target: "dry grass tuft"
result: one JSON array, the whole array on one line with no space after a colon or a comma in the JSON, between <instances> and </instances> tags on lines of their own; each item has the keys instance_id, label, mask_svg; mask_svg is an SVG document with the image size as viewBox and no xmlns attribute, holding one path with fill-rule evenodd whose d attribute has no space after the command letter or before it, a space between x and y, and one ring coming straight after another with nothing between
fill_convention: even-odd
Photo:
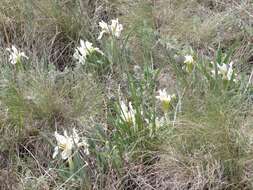
<instances>
[{"instance_id":1,"label":"dry grass tuft","mask_svg":"<svg viewBox=\"0 0 253 190\"><path fill-rule=\"evenodd\" d=\"M250 58L252 50L252 39L253 35L252 30L252 16L253 6L250 0L240 2L231 0L227 1L226 0L218 1L213 0L207 1L196 0L184 1L175 1L167 0L163 1L156 1L155 5L156 25L161 35L165 38L176 39L184 44L189 45L200 50L200 52L207 51L214 53L213 50L217 48L220 43L226 50L234 46L238 50L234 57L244 62L248 62ZM247 68L243 70L247 70Z\"/></svg>"}]
</instances>

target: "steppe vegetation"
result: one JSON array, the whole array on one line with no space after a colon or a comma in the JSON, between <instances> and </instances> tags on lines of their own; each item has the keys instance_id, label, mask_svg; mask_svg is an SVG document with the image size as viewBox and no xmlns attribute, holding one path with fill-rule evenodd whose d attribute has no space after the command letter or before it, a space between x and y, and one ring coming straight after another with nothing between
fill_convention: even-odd
<instances>
[{"instance_id":1,"label":"steppe vegetation","mask_svg":"<svg viewBox=\"0 0 253 190\"><path fill-rule=\"evenodd\" d=\"M0 7L0 190L7 190L136 190L224 190L253 189L253 5L253 0L0 0Z\"/></svg>"}]
</instances>

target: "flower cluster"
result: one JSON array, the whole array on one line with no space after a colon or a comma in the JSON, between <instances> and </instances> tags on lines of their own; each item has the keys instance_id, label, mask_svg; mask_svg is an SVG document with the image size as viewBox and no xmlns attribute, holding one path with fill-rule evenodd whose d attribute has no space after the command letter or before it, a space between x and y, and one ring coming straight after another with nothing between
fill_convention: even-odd
<instances>
[{"instance_id":1,"label":"flower cluster","mask_svg":"<svg viewBox=\"0 0 253 190\"><path fill-rule=\"evenodd\" d=\"M110 25L106 23L103 21L99 22L99 25L101 29L101 31L99 35L98 40L102 39L102 38L104 34L108 34L116 38L119 38L123 29L123 25L119 23L118 19L114 19L110 21L112 22L111 23Z\"/></svg>"},{"instance_id":2,"label":"flower cluster","mask_svg":"<svg viewBox=\"0 0 253 190\"><path fill-rule=\"evenodd\" d=\"M6 50L10 52L9 61L12 63L10 64L16 65L14 64L20 63L22 58L28 59L28 57L24 54L26 53L19 51L13 44L11 48L7 48Z\"/></svg>"},{"instance_id":3,"label":"flower cluster","mask_svg":"<svg viewBox=\"0 0 253 190\"><path fill-rule=\"evenodd\" d=\"M73 131L72 135L68 136L67 131L64 131L64 135L61 135L57 132L55 132L54 136L55 136L57 143L57 145L54 150L53 157L54 158L58 155L60 150L61 150L61 156L63 160L69 159L72 155L73 151L75 147L84 147L84 153L88 155L89 153L88 145L86 141L86 140L80 142L80 138L77 133L75 129L73 129Z\"/></svg>"},{"instance_id":4,"label":"flower cluster","mask_svg":"<svg viewBox=\"0 0 253 190\"><path fill-rule=\"evenodd\" d=\"M92 54L93 52L97 52L102 55L104 55L102 51L97 47L93 47L93 45L92 43L88 41L84 42L83 40L80 40L80 47L77 47L73 56L80 64L85 64L86 61L88 56ZM103 21L99 22L99 26L101 27L101 31L98 38L100 40L103 36L104 34L108 34L116 38L119 38L123 29L123 28L122 24L119 23L118 19L114 19L112 20L110 25L106 23Z\"/></svg>"},{"instance_id":5,"label":"flower cluster","mask_svg":"<svg viewBox=\"0 0 253 190\"><path fill-rule=\"evenodd\" d=\"M233 73L236 77L236 74L234 74L233 66L233 62L231 62L228 64L222 63L222 65L217 64L217 68L218 72L217 74L221 76L223 80L228 81L230 81L232 79L233 75ZM214 78L215 76L215 70L214 68L211 72L213 76ZM234 82L236 82L236 79L233 79Z\"/></svg>"},{"instance_id":6,"label":"flower cluster","mask_svg":"<svg viewBox=\"0 0 253 190\"><path fill-rule=\"evenodd\" d=\"M158 91L159 95L155 97L157 98L157 99L161 101L163 111L166 112L171 108L172 102L176 97L176 95L174 94L171 95L166 92L166 89L162 89L164 90L160 90Z\"/></svg>"},{"instance_id":7,"label":"flower cluster","mask_svg":"<svg viewBox=\"0 0 253 190\"><path fill-rule=\"evenodd\" d=\"M84 42L83 40L80 40L80 47L78 47L75 49L74 58L78 60L79 62L79 63L83 64L85 63L88 56L94 52L97 52L103 55L103 53L99 48L95 47L94 48L92 43L88 41Z\"/></svg>"}]
</instances>

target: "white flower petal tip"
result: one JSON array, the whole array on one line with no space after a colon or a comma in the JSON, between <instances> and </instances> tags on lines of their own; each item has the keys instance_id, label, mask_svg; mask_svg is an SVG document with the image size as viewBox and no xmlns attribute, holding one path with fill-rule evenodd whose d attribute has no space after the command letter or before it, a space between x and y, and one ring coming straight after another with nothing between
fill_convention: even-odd
<instances>
[{"instance_id":1,"label":"white flower petal tip","mask_svg":"<svg viewBox=\"0 0 253 190\"><path fill-rule=\"evenodd\" d=\"M59 153L59 147L57 145L54 149L54 152L52 157L54 160Z\"/></svg>"}]
</instances>

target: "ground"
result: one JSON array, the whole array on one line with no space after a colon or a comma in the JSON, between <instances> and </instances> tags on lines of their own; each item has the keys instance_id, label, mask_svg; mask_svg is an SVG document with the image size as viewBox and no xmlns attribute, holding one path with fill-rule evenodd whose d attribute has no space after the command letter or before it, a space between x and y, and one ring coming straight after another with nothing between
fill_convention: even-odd
<instances>
[{"instance_id":1,"label":"ground","mask_svg":"<svg viewBox=\"0 0 253 190\"><path fill-rule=\"evenodd\" d=\"M1 0L0 5L0 175L0 189L13 190L106 189L166 189L177 190L226 189L230 190L245 189L253 189L252 145L253 133L253 111L252 107L253 93L253 18L253 0L238 1L234 0L69 0ZM102 31L103 37L98 39Z\"/></svg>"}]
</instances>

